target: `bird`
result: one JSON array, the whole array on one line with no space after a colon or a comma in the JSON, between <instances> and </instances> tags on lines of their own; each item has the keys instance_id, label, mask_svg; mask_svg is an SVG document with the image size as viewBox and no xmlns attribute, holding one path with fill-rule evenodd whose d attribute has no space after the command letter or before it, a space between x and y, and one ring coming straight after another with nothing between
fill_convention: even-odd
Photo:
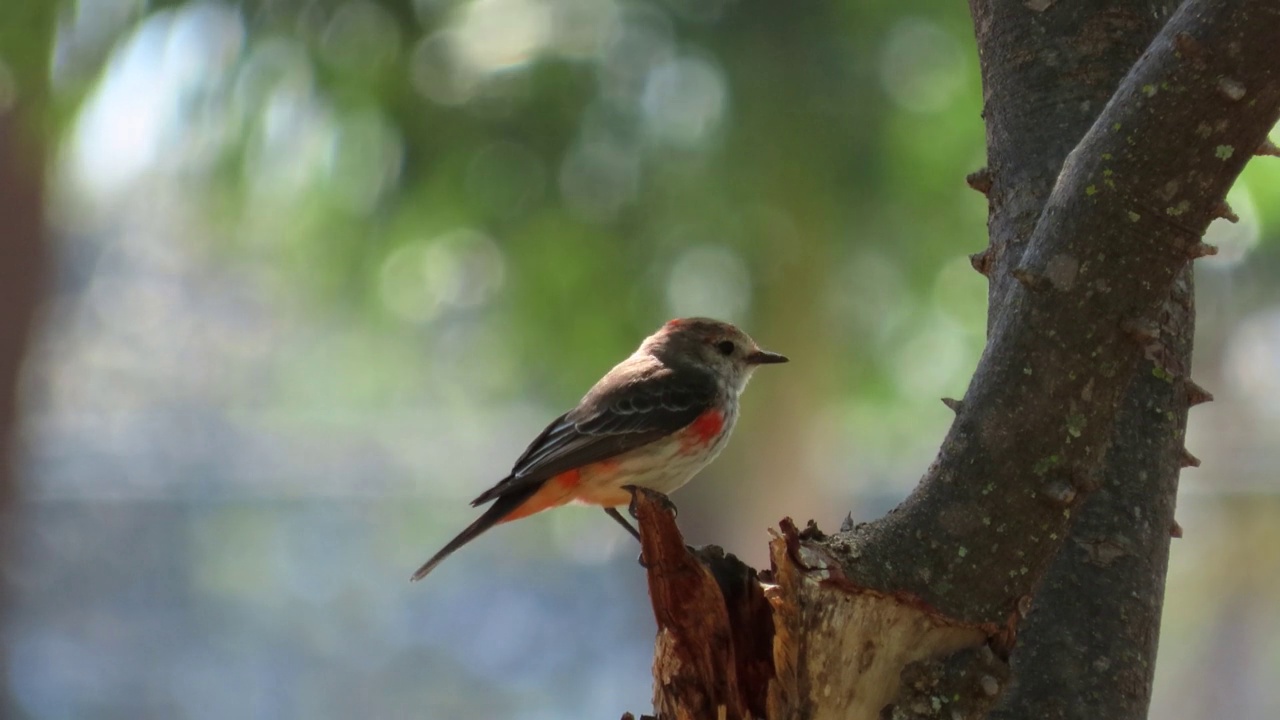
<instances>
[{"instance_id":1,"label":"bird","mask_svg":"<svg viewBox=\"0 0 1280 720\"><path fill-rule=\"evenodd\" d=\"M751 337L730 323L701 317L671 319L644 340L636 351L605 374L572 409L551 421L518 458L509 474L470 502L474 508L490 503L489 508L412 574L411 581L421 580L450 555L494 526L570 503L602 506L607 514L639 539L639 534L616 509L631 502L631 487L642 487L668 494L682 486L720 454L738 417L739 398L755 370L762 365L789 362L786 356L761 349Z\"/></svg>"}]
</instances>

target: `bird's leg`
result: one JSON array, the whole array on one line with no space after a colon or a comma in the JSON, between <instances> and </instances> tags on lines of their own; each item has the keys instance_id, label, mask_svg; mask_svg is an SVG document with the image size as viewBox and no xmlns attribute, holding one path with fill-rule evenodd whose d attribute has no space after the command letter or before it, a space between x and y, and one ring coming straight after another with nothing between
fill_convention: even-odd
<instances>
[{"instance_id":1,"label":"bird's leg","mask_svg":"<svg viewBox=\"0 0 1280 720\"><path fill-rule=\"evenodd\" d=\"M606 508L606 512L629 531L643 545L639 532L614 508ZM638 519L638 515L635 507L637 490L637 486L631 485L625 485L622 489L626 491L631 495L631 499L628 505L628 513L634 518ZM650 565L647 563L642 547L642 549L636 560L641 567L648 570Z\"/></svg>"},{"instance_id":2,"label":"bird's leg","mask_svg":"<svg viewBox=\"0 0 1280 720\"><path fill-rule=\"evenodd\" d=\"M638 530L629 522L613 507L604 508L606 513L630 533L638 542L642 542ZM649 569L647 564L642 550L637 557L637 562L642 568ZM634 502L634 491L633 493L633 504ZM634 516L634 512L630 513Z\"/></svg>"},{"instance_id":3,"label":"bird's leg","mask_svg":"<svg viewBox=\"0 0 1280 720\"><path fill-rule=\"evenodd\" d=\"M613 507L606 507L603 511L618 523L639 542L640 540L640 535L637 529L629 522Z\"/></svg>"}]
</instances>

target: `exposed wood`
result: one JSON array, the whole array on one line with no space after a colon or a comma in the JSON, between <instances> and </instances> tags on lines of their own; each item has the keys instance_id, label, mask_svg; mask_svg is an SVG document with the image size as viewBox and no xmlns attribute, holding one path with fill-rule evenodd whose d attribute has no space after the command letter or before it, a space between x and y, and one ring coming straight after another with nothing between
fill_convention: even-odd
<instances>
[{"instance_id":1,"label":"exposed wood","mask_svg":"<svg viewBox=\"0 0 1280 720\"><path fill-rule=\"evenodd\" d=\"M764 717L767 692L773 673L773 616L754 571L731 555L726 556L718 547L693 552L685 545L669 501L659 493L639 488L635 493L631 509L638 522L651 599L658 628L653 672L655 709L664 720L734 719Z\"/></svg>"},{"instance_id":2,"label":"exposed wood","mask_svg":"<svg viewBox=\"0 0 1280 720\"><path fill-rule=\"evenodd\" d=\"M1003 628L993 625L981 626L960 622L937 611L918 598L906 593L889 593L858 585L843 574L840 562L814 528L802 533L787 519L770 544L774 585L766 592L776 614L775 664L778 675L769 692L768 718L772 720L839 720L880 717L881 710L900 701L902 674L910 666L941 661L960 650L985 648L989 639L999 636Z\"/></svg>"},{"instance_id":3,"label":"exposed wood","mask_svg":"<svg viewBox=\"0 0 1280 720\"><path fill-rule=\"evenodd\" d=\"M763 586L753 570L714 547L691 551L684 543L666 497L639 489L632 507L642 535L642 559L648 573L651 598L658 627L654 666L654 703L660 719L742 718L874 718L898 700L904 668L912 667L906 690L912 698L924 688L960 681L973 707L989 707L997 694L982 689L1005 679L1007 667L987 646L990 639L1002 637L1003 627L969 625L951 620L914 597L858 587L841 574L839 562L814 541L825 539L812 529L802 534L786 519L770 545L774 569ZM955 652L973 649L963 662L982 662L982 672L964 672L948 678L934 677Z\"/></svg>"}]
</instances>

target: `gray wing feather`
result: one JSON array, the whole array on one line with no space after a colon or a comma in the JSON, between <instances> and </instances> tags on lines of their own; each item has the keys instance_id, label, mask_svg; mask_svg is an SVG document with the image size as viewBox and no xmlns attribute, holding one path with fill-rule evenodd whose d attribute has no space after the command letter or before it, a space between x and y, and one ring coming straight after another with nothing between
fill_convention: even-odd
<instances>
[{"instance_id":1,"label":"gray wing feather","mask_svg":"<svg viewBox=\"0 0 1280 720\"><path fill-rule=\"evenodd\" d=\"M576 408L553 421L529 446L516 462L510 475L474 500L474 506L542 482L560 473L613 457L647 444L687 426L716 402L717 384L709 375L687 371L677 374L649 357L625 362L615 368L593 388Z\"/></svg>"}]
</instances>

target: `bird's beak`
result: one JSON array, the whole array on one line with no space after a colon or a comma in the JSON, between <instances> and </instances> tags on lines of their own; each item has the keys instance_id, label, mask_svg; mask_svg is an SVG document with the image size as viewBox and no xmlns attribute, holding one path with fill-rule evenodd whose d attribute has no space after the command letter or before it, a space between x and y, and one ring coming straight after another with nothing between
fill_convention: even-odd
<instances>
[{"instance_id":1,"label":"bird's beak","mask_svg":"<svg viewBox=\"0 0 1280 720\"><path fill-rule=\"evenodd\" d=\"M789 362L789 360L786 356L776 353L758 349L746 356L747 362L753 365L766 364L776 364Z\"/></svg>"}]
</instances>

